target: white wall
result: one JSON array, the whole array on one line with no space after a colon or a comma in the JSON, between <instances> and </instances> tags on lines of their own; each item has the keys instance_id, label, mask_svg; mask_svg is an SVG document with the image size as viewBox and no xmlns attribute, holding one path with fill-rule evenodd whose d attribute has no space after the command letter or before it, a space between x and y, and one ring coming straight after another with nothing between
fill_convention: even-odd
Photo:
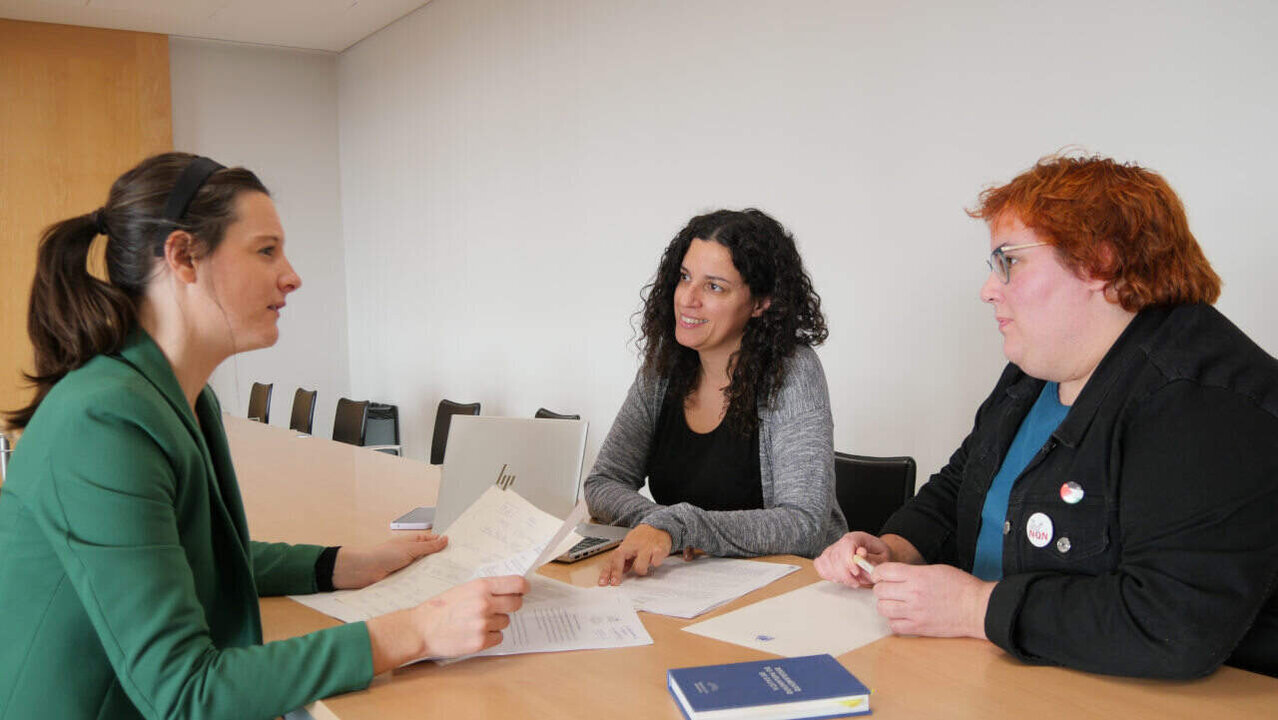
<instances>
[{"instance_id":1,"label":"white wall","mask_svg":"<svg viewBox=\"0 0 1278 720\"><path fill-rule=\"evenodd\" d=\"M294 392L299 386L319 391L313 432L321 436L330 436L337 396L349 393L346 285L341 225L337 140L337 57L333 54L269 48L172 37L170 44L174 148L207 155L226 165L242 165L256 172L273 194L286 234L285 252L304 282L300 290L289 296L280 321L280 340L274 347L236 356L220 366L211 381L226 411L244 416L252 381L274 383L270 423L287 427Z\"/></svg>"},{"instance_id":2,"label":"white wall","mask_svg":"<svg viewBox=\"0 0 1278 720\"><path fill-rule=\"evenodd\" d=\"M673 2L437 0L343 53L339 60L340 151L353 393L400 403L408 455L426 457L434 404L442 397L484 403L484 414L530 415L539 405L583 414L591 423L591 451L602 441L637 365L628 320L667 240L695 213L720 206L765 208L794 232L827 312L832 337L820 352L830 381L839 450L916 456L923 480L955 449L1004 363L992 312L977 299L988 247L983 225L964 216L984 186L1004 182L1044 155L1072 144L1160 170L1181 194L1200 242L1227 284L1219 306L1271 353L1278 352L1278 324L1272 320L1278 245L1270 210L1278 191L1275 142L1278 8L1271 3L1073 2Z\"/></svg>"}]
</instances>

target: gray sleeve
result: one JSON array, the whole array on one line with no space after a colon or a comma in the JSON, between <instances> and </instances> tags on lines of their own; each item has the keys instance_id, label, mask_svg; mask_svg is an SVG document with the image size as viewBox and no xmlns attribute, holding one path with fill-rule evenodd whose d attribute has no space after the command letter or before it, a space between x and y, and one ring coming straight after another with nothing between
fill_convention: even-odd
<instances>
[{"instance_id":1,"label":"gray sleeve","mask_svg":"<svg viewBox=\"0 0 1278 720\"><path fill-rule=\"evenodd\" d=\"M638 493L645 483L647 459L655 428L662 384L639 371L584 483L584 493L591 515L604 523L635 528L650 512L662 507Z\"/></svg>"},{"instance_id":2,"label":"gray sleeve","mask_svg":"<svg viewBox=\"0 0 1278 720\"><path fill-rule=\"evenodd\" d=\"M708 511L684 502L654 510L642 521L670 533L675 550L693 546L715 556L757 556L773 554L793 554L814 558L828 543L834 492L833 426L827 385L821 364L812 350L801 346L790 361L784 386L769 408L760 410L761 473L766 507L760 510ZM769 480L772 486L770 503L768 490Z\"/></svg>"}]
</instances>

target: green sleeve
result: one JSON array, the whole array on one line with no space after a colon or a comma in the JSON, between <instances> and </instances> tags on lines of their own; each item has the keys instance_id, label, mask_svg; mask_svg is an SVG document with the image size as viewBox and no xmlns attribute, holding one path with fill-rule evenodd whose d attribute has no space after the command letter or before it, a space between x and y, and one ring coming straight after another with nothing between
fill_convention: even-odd
<instances>
[{"instance_id":1,"label":"green sleeve","mask_svg":"<svg viewBox=\"0 0 1278 720\"><path fill-rule=\"evenodd\" d=\"M259 595L266 596L315 593L318 589L315 574L315 562L325 547L314 545L292 545L285 543L269 543L252 541L250 547L253 572Z\"/></svg>"},{"instance_id":2,"label":"green sleeve","mask_svg":"<svg viewBox=\"0 0 1278 720\"><path fill-rule=\"evenodd\" d=\"M65 429L76 445L74 452L49 453L47 483L35 511L39 525L50 540L126 694L145 718L272 718L323 696L365 687L372 677L371 650L366 626L359 622L283 641L244 647L216 647L196 585L209 592L208 580L192 569L182 542L176 505L185 483L200 481L200 473L185 469L180 454L167 455L153 431L119 413L98 410L67 421ZM212 603L222 612L245 613L245 627L256 628L256 600L233 588L213 587Z\"/></svg>"}]
</instances>

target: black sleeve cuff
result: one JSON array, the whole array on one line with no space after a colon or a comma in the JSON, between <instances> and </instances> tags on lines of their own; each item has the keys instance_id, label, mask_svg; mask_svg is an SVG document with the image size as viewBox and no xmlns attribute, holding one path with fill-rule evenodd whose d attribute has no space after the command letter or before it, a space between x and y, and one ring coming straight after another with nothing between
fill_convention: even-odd
<instances>
[{"instance_id":1,"label":"black sleeve cuff","mask_svg":"<svg viewBox=\"0 0 1278 720\"><path fill-rule=\"evenodd\" d=\"M1016 627L1029 585L1040 575L1035 573L1013 575L1002 579L995 585L990 597L985 618L984 627L988 640L1023 662L1042 662L1018 646L1016 642Z\"/></svg>"},{"instance_id":2,"label":"black sleeve cuff","mask_svg":"<svg viewBox=\"0 0 1278 720\"><path fill-rule=\"evenodd\" d=\"M337 554L340 548L336 546L325 548L316 559L314 569L317 592L331 592L335 590L332 579Z\"/></svg>"}]
</instances>

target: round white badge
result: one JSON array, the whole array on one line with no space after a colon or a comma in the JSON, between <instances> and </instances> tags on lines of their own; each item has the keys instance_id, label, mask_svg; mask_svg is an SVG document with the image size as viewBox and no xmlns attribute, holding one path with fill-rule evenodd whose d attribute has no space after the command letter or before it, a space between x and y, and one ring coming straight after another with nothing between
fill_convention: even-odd
<instances>
[{"instance_id":1,"label":"round white badge","mask_svg":"<svg viewBox=\"0 0 1278 720\"><path fill-rule=\"evenodd\" d=\"M1063 484L1060 488L1060 495L1063 501L1068 504L1075 504L1082 500L1085 494L1083 488L1078 483L1070 481Z\"/></svg>"},{"instance_id":2,"label":"round white badge","mask_svg":"<svg viewBox=\"0 0 1278 720\"><path fill-rule=\"evenodd\" d=\"M1030 516L1026 526L1026 533L1030 543L1036 547L1041 548L1046 546L1051 540L1053 536L1053 524L1050 518L1046 514L1039 512Z\"/></svg>"}]
</instances>

